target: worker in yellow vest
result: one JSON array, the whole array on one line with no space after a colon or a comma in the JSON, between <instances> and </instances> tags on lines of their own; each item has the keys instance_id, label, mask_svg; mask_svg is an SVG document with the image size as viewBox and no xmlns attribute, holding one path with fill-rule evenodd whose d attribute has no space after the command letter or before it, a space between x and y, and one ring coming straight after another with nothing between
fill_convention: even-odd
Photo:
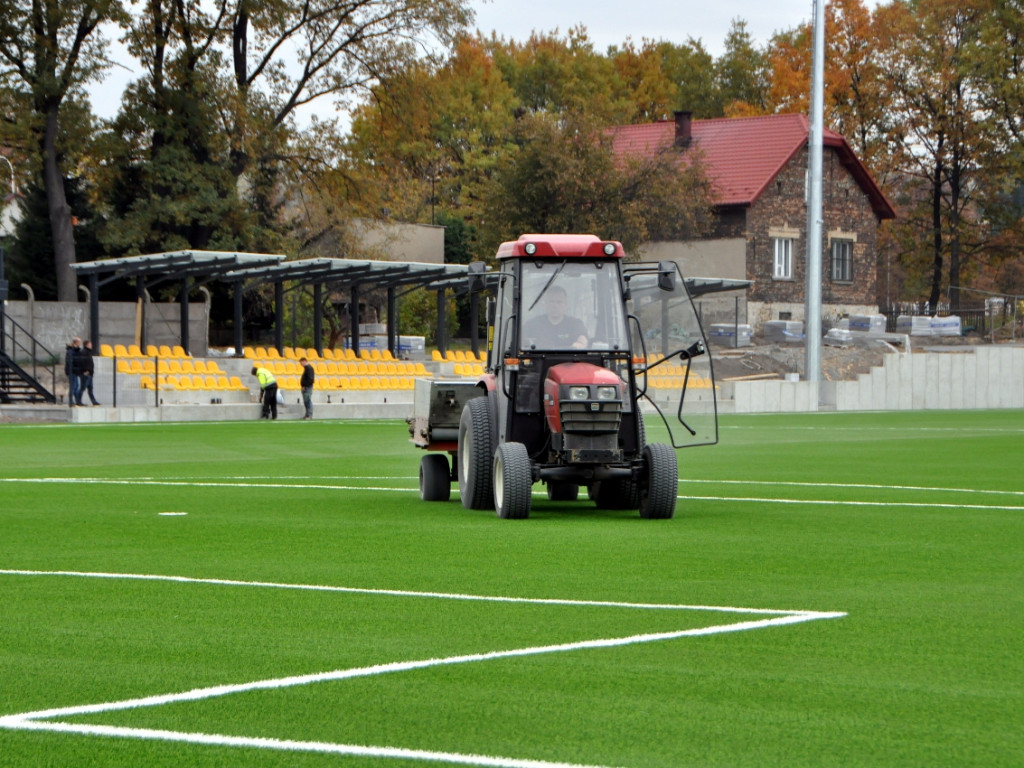
<instances>
[{"instance_id":1,"label":"worker in yellow vest","mask_svg":"<svg viewBox=\"0 0 1024 768\"><path fill-rule=\"evenodd\" d=\"M261 418L265 419L270 418L277 419L277 405L278 385L274 376L267 368L260 366L253 366L251 370L251 374L257 377L261 391L262 409L262 413Z\"/></svg>"}]
</instances>

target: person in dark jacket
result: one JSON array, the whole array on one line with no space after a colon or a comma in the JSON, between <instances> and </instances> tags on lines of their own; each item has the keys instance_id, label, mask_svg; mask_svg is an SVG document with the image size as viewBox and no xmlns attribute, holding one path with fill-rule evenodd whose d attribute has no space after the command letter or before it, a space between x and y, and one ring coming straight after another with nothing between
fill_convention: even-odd
<instances>
[{"instance_id":1,"label":"person in dark jacket","mask_svg":"<svg viewBox=\"0 0 1024 768\"><path fill-rule=\"evenodd\" d=\"M80 364L78 358L81 351L81 338L75 337L65 350L65 363L64 367L65 373L68 379L69 388L68 393L68 401L70 406L80 405Z\"/></svg>"},{"instance_id":2,"label":"person in dark jacket","mask_svg":"<svg viewBox=\"0 0 1024 768\"><path fill-rule=\"evenodd\" d=\"M315 372L313 366L308 362L307 358L303 357L298 360L303 369L300 381L300 387L303 401L305 408L305 414L304 419L312 419L313 409L312 398L315 379Z\"/></svg>"},{"instance_id":3,"label":"person in dark jacket","mask_svg":"<svg viewBox=\"0 0 1024 768\"><path fill-rule=\"evenodd\" d=\"M83 347L78 354L77 360L80 376L77 401L77 405L83 405L82 400L83 396L87 393L93 406L97 406L101 404L96 400L93 390L93 382L95 370L94 358L92 344L91 340L86 340Z\"/></svg>"}]
</instances>

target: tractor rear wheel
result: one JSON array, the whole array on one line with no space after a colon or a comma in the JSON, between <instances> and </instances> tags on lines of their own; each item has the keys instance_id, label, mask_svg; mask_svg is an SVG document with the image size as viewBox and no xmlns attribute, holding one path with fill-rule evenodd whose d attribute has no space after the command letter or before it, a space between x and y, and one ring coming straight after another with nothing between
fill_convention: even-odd
<instances>
[{"instance_id":1,"label":"tractor rear wheel","mask_svg":"<svg viewBox=\"0 0 1024 768\"><path fill-rule=\"evenodd\" d=\"M439 453L430 453L421 458L419 473L420 498L424 501L449 501L451 491L451 476L447 457Z\"/></svg>"},{"instance_id":2,"label":"tractor rear wheel","mask_svg":"<svg viewBox=\"0 0 1024 768\"><path fill-rule=\"evenodd\" d=\"M485 510L493 508L492 467L495 440L491 426L490 413L487 397L476 397L467 402L461 415L458 439L458 480L462 504L467 509Z\"/></svg>"},{"instance_id":3,"label":"tractor rear wheel","mask_svg":"<svg viewBox=\"0 0 1024 768\"><path fill-rule=\"evenodd\" d=\"M529 515L532 499L532 474L529 456L526 447L520 443L503 443L496 449L493 467L494 501L498 517L506 519L526 519Z\"/></svg>"},{"instance_id":4,"label":"tractor rear wheel","mask_svg":"<svg viewBox=\"0 0 1024 768\"><path fill-rule=\"evenodd\" d=\"M652 444L644 447L642 468L639 480L639 512L641 517L647 519L667 519L673 517L678 489L678 469L676 453L671 446L664 444Z\"/></svg>"}]
</instances>

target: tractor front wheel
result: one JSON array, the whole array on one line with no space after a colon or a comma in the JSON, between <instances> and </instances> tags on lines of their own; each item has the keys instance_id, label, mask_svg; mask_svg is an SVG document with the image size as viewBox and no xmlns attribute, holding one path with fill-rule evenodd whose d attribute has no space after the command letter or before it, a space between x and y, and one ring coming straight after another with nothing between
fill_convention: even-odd
<instances>
[{"instance_id":1,"label":"tractor front wheel","mask_svg":"<svg viewBox=\"0 0 1024 768\"><path fill-rule=\"evenodd\" d=\"M467 509L483 510L493 508L493 496L491 478L491 465L493 458L495 441L491 426L490 413L486 396L470 399L466 404L461 415L458 439L458 480L462 504Z\"/></svg>"},{"instance_id":2,"label":"tractor front wheel","mask_svg":"<svg viewBox=\"0 0 1024 768\"><path fill-rule=\"evenodd\" d=\"M426 454L421 459L419 475L420 498L424 501L449 501L451 491L451 476L447 456L437 453Z\"/></svg>"},{"instance_id":3,"label":"tractor front wheel","mask_svg":"<svg viewBox=\"0 0 1024 768\"><path fill-rule=\"evenodd\" d=\"M643 463L639 480L639 512L641 517L647 519L667 519L673 517L678 489L678 469L676 453L671 446L664 444L653 444L643 447Z\"/></svg>"},{"instance_id":4,"label":"tractor front wheel","mask_svg":"<svg viewBox=\"0 0 1024 768\"><path fill-rule=\"evenodd\" d=\"M526 447L520 443L505 443L498 446L493 463L494 500L497 516L506 519L524 519L529 516L532 499L532 476L530 460Z\"/></svg>"}]
</instances>

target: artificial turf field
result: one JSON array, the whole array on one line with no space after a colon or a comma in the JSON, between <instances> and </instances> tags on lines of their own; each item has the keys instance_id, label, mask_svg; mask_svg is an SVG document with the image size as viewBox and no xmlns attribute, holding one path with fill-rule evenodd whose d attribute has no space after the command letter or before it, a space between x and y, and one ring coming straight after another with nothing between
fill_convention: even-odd
<instances>
[{"instance_id":1,"label":"artificial turf field","mask_svg":"<svg viewBox=\"0 0 1024 768\"><path fill-rule=\"evenodd\" d=\"M507 521L451 503L420 503L416 489L419 457L401 422L277 422L0 427L0 766L319 766L421 768L426 765L679 767L684 766L1004 766L1024 764L1024 413L1007 411L724 417L719 446L680 451L679 503L673 521L644 521L634 512L596 511L589 502L550 503L537 484L530 520Z\"/></svg>"}]
</instances>

